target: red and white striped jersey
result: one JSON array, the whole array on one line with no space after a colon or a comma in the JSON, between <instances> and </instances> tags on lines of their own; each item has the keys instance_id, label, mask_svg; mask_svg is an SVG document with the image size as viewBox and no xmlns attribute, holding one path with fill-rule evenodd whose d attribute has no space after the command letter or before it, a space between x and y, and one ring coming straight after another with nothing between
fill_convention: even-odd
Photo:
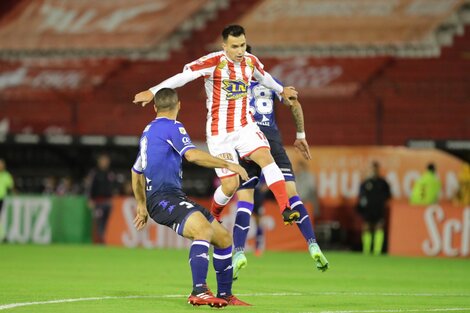
<instances>
[{"instance_id":1,"label":"red and white striped jersey","mask_svg":"<svg viewBox=\"0 0 470 313\"><path fill-rule=\"evenodd\" d=\"M207 97L206 104L208 112L207 116L206 133L208 137L223 134L230 133L239 129L254 121L249 111L248 90L253 76L262 84L269 88L281 93L283 89L263 68L263 64L252 54L246 53L243 62L234 62L227 57L224 51L220 51L206 55L197 60L185 65L183 72L172 77L166 80L160 84L150 89L154 94L162 88L176 88L184 85L188 82L202 76L205 80L205 89Z\"/></svg>"}]
</instances>

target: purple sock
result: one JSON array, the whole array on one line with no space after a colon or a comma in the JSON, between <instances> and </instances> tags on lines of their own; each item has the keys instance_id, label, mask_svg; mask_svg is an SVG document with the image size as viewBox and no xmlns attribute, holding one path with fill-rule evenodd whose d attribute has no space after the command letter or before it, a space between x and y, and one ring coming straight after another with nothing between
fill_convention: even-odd
<instances>
[{"instance_id":1,"label":"purple sock","mask_svg":"<svg viewBox=\"0 0 470 313\"><path fill-rule=\"evenodd\" d=\"M216 272L216 277L218 285L217 297L230 296L232 293L232 284L233 280L232 275L233 275L232 260L232 246L227 248L221 249L214 247L213 258L213 265Z\"/></svg>"},{"instance_id":2,"label":"purple sock","mask_svg":"<svg viewBox=\"0 0 470 313\"><path fill-rule=\"evenodd\" d=\"M307 242L309 244L316 241L316 239L311 221L307 211L304 205L299 196L294 196L289 199L290 205L292 209L296 209L300 214L300 218L296 223L303 236Z\"/></svg>"},{"instance_id":3,"label":"purple sock","mask_svg":"<svg viewBox=\"0 0 470 313\"><path fill-rule=\"evenodd\" d=\"M206 280L208 271L209 257L208 253L209 247L209 242L202 240L194 240L191 246L189 256L189 261L192 273L193 281L193 289L198 289L206 285Z\"/></svg>"},{"instance_id":4,"label":"purple sock","mask_svg":"<svg viewBox=\"0 0 470 313\"><path fill-rule=\"evenodd\" d=\"M235 223L233 230L234 248L236 252L240 251L244 251L246 241L248 232L250 227L250 222L251 214L253 210L253 203L242 201L238 201L237 206L237 211Z\"/></svg>"}]
</instances>

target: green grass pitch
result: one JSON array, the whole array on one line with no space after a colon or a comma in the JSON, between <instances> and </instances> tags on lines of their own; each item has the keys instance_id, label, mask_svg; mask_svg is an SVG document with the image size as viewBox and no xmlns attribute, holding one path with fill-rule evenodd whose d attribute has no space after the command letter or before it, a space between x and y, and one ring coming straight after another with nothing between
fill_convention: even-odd
<instances>
[{"instance_id":1,"label":"green grass pitch","mask_svg":"<svg viewBox=\"0 0 470 313\"><path fill-rule=\"evenodd\" d=\"M470 312L470 259L382 257L364 256L357 253L324 251L331 264L330 270L324 273L317 271L308 253L267 252L260 258L248 253L249 266L241 272L239 281L234 283L233 290L242 299L253 304L253 307L228 307L221 310L236 312L326 312L330 313L377 312ZM64 246L0 245L0 312L204 312L218 309L207 307L193 307L185 302L191 288L191 277L188 262L188 251L181 250L133 249L93 246ZM209 286L216 291L215 275L211 264L208 279Z\"/></svg>"}]
</instances>

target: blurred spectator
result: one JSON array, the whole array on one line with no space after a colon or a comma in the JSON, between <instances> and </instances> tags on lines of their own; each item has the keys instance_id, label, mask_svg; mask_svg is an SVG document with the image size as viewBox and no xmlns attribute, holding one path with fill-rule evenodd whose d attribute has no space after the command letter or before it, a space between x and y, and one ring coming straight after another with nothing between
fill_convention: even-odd
<instances>
[{"instance_id":1,"label":"blurred spectator","mask_svg":"<svg viewBox=\"0 0 470 313\"><path fill-rule=\"evenodd\" d=\"M75 195L79 193L80 191L78 185L73 183L75 182L73 180L70 176L66 176L66 177L61 178L58 185L57 186L56 191L55 193L60 196L71 195Z\"/></svg>"},{"instance_id":2,"label":"blurred spectator","mask_svg":"<svg viewBox=\"0 0 470 313\"><path fill-rule=\"evenodd\" d=\"M97 167L90 172L86 180L87 193L89 198L89 206L92 211L93 219L93 239L95 243L104 243L104 237L108 220L112 207L112 197L115 193L115 187L116 175L110 169L111 160L107 154L100 154L97 160Z\"/></svg>"},{"instance_id":3,"label":"blurred spectator","mask_svg":"<svg viewBox=\"0 0 470 313\"><path fill-rule=\"evenodd\" d=\"M313 208L313 218L320 216L320 211L316 185L314 176L312 174L309 170L308 163L301 159L297 164L297 169L295 174L296 180L296 186L298 194L305 204L310 204Z\"/></svg>"},{"instance_id":4,"label":"blurred spectator","mask_svg":"<svg viewBox=\"0 0 470 313\"><path fill-rule=\"evenodd\" d=\"M52 176L48 176L43 179L42 194L50 195L54 195L56 191L57 185L57 181L56 177Z\"/></svg>"},{"instance_id":5,"label":"blurred spectator","mask_svg":"<svg viewBox=\"0 0 470 313\"><path fill-rule=\"evenodd\" d=\"M464 164L463 168L459 174L459 188L457 193L456 198L457 205L460 205L465 206L470 205L470 164Z\"/></svg>"},{"instance_id":6,"label":"blurred spectator","mask_svg":"<svg viewBox=\"0 0 470 313\"><path fill-rule=\"evenodd\" d=\"M427 169L421 176L414 184L412 190L410 201L411 204L418 205L428 205L438 203L441 187L441 183L439 179L436 174L436 166L432 163L427 164Z\"/></svg>"},{"instance_id":7,"label":"blurred spectator","mask_svg":"<svg viewBox=\"0 0 470 313\"><path fill-rule=\"evenodd\" d=\"M358 213L363 218L362 231L362 236L363 254L370 254L373 245L373 253L376 255L380 255L383 249L384 237L384 226L386 211L391 195L390 186L380 174L380 166L378 162L372 162L369 177L362 182L360 186L359 197L359 202L357 208Z\"/></svg>"},{"instance_id":8,"label":"blurred spectator","mask_svg":"<svg viewBox=\"0 0 470 313\"><path fill-rule=\"evenodd\" d=\"M8 193L12 192L14 188L14 181L12 176L7 170L5 161L2 159L0 159L0 217L3 208L3 204L4 200ZM5 235L5 231L3 228L2 223L0 223L0 242L3 242Z\"/></svg>"}]
</instances>

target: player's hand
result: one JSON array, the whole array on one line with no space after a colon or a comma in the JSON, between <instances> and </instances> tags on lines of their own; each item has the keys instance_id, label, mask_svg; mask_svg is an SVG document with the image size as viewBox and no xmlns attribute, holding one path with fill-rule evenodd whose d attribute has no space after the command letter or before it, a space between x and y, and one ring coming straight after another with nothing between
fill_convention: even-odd
<instances>
[{"instance_id":1,"label":"player's hand","mask_svg":"<svg viewBox=\"0 0 470 313\"><path fill-rule=\"evenodd\" d=\"M294 143L294 146L296 150L300 152L303 157L307 160L311 160L312 158L310 153L309 146L306 140L304 139L296 139Z\"/></svg>"},{"instance_id":2,"label":"player's hand","mask_svg":"<svg viewBox=\"0 0 470 313\"><path fill-rule=\"evenodd\" d=\"M140 103L143 107L147 104L152 101L154 97L153 93L149 90L145 90L147 91L143 91L135 95L134 98L133 103L138 104Z\"/></svg>"},{"instance_id":3,"label":"player's hand","mask_svg":"<svg viewBox=\"0 0 470 313\"><path fill-rule=\"evenodd\" d=\"M133 222L136 229L139 230L143 229L146 224L148 220L148 213L146 208L145 205L141 204L138 204L137 207L136 217L135 217Z\"/></svg>"},{"instance_id":4,"label":"player's hand","mask_svg":"<svg viewBox=\"0 0 470 313\"><path fill-rule=\"evenodd\" d=\"M289 105L292 105L292 101L293 101L297 100L298 92L296 91L294 87L290 86L283 88L283 92L281 94L285 103Z\"/></svg>"},{"instance_id":5,"label":"player's hand","mask_svg":"<svg viewBox=\"0 0 470 313\"><path fill-rule=\"evenodd\" d=\"M245 169L238 164L229 162L227 169L240 175L241 178L246 181L250 178L249 177Z\"/></svg>"}]
</instances>

